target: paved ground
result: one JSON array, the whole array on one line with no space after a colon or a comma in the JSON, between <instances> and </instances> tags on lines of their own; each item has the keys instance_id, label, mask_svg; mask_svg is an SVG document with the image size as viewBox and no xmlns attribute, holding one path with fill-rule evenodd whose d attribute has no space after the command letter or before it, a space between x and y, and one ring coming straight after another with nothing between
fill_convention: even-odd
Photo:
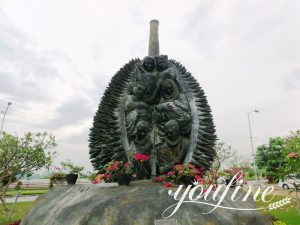
<instances>
[{"instance_id":1,"label":"paved ground","mask_svg":"<svg viewBox=\"0 0 300 225\"><path fill-rule=\"evenodd\" d=\"M274 186L274 189L273 194L282 196L286 196L294 198L296 198L296 192L290 189L288 190L284 189L281 187L279 187L278 183L273 184L269 184L268 185L267 180L250 180L252 181L247 181L247 185L253 187L258 187L258 186L262 189L264 189L269 186ZM298 190L299 195L300 197L300 190Z\"/></svg>"},{"instance_id":2,"label":"paved ground","mask_svg":"<svg viewBox=\"0 0 300 225\"><path fill-rule=\"evenodd\" d=\"M24 202L35 201L38 196L21 196L23 197L19 197L17 202ZM13 203L15 201L15 197L9 197L11 198L6 198L6 202L9 203Z\"/></svg>"},{"instance_id":3,"label":"paved ground","mask_svg":"<svg viewBox=\"0 0 300 225\"><path fill-rule=\"evenodd\" d=\"M259 180L248 180L246 181L248 186L253 186L251 187L260 186L261 188L265 188L267 185L267 181L266 179L263 179ZM276 184L274 184L274 187L276 188L279 186Z\"/></svg>"}]
</instances>

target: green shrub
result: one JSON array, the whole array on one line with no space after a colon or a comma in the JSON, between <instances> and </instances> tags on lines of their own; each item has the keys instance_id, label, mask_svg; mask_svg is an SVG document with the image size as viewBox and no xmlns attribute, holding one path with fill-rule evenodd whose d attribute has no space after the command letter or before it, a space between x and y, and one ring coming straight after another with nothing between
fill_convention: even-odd
<instances>
[{"instance_id":1,"label":"green shrub","mask_svg":"<svg viewBox=\"0 0 300 225\"><path fill-rule=\"evenodd\" d=\"M277 221L273 221L273 225L285 225L287 224L279 220L275 220Z\"/></svg>"},{"instance_id":2,"label":"green shrub","mask_svg":"<svg viewBox=\"0 0 300 225\"><path fill-rule=\"evenodd\" d=\"M95 173L91 173L88 175L88 179L91 181L95 179L99 173L98 171L98 173L94 172Z\"/></svg>"},{"instance_id":3,"label":"green shrub","mask_svg":"<svg viewBox=\"0 0 300 225\"><path fill-rule=\"evenodd\" d=\"M1 185L4 186L5 186L10 183L14 183L17 179L16 176L12 175L9 175L5 177L2 179Z\"/></svg>"},{"instance_id":4,"label":"green shrub","mask_svg":"<svg viewBox=\"0 0 300 225\"><path fill-rule=\"evenodd\" d=\"M61 164L64 170L65 170L70 174L79 174L79 175L82 173L80 172L84 170L84 167L75 165L70 161L66 161L68 162L61 162Z\"/></svg>"},{"instance_id":5,"label":"green shrub","mask_svg":"<svg viewBox=\"0 0 300 225\"><path fill-rule=\"evenodd\" d=\"M24 184L20 181L18 181L15 187L15 190L19 191L21 189L21 185L22 185Z\"/></svg>"},{"instance_id":6,"label":"green shrub","mask_svg":"<svg viewBox=\"0 0 300 225\"><path fill-rule=\"evenodd\" d=\"M250 168L252 169L250 169L247 171L247 175L251 178L255 176L255 172L254 169Z\"/></svg>"},{"instance_id":7,"label":"green shrub","mask_svg":"<svg viewBox=\"0 0 300 225\"><path fill-rule=\"evenodd\" d=\"M53 184L59 185L63 184L66 180L66 175L63 173L55 173L50 177L50 181L49 186L51 188L55 185Z\"/></svg>"}]
</instances>

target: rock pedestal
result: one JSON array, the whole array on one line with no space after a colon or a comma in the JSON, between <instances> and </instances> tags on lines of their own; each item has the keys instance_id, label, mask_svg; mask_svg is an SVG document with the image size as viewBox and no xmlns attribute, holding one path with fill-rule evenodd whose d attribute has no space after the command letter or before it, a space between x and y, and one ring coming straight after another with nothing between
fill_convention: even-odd
<instances>
[{"instance_id":1,"label":"rock pedestal","mask_svg":"<svg viewBox=\"0 0 300 225\"><path fill-rule=\"evenodd\" d=\"M172 197L167 194L170 189L159 184L155 184L144 181L139 182L132 182L129 187L125 186L102 187L95 185L85 185L63 186L56 187L47 194L38 198L28 214L22 222L22 225L154 225L156 220L162 219L162 213L170 206L177 202ZM210 214L201 214L207 212L211 209L210 206L192 203L184 203L180 208L170 219L176 219L178 225L272 225L272 219L255 211L242 211L221 209L217 209ZM221 204L237 208L255 208L255 203L249 200L246 202L233 202L229 200L230 196L229 194ZM159 224L174 224L160 222Z\"/></svg>"}]
</instances>

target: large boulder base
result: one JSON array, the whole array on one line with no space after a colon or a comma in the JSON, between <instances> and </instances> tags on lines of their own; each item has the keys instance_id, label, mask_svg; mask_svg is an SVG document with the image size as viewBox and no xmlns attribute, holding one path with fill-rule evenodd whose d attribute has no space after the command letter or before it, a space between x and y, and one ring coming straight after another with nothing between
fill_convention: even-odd
<instances>
[{"instance_id":1,"label":"large boulder base","mask_svg":"<svg viewBox=\"0 0 300 225\"><path fill-rule=\"evenodd\" d=\"M38 198L24 220L22 221L22 225L154 225L154 221L158 219L162 219L162 214L164 210L176 202L168 193L169 189L160 184L146 181L140 181L138 182L132 182L129 187L125 186L110 185L110 187L106 187L95 185L85 185L63 186L56 187L45 195ZM177 219L177 225L272 225L272 218L255 211L242 211L221 209L217 209L210 214L201 214L208 211L212 208L206 205L189 203L184 203L180 208L170 219ZM255 208L255 202L249 199L247 202L231 202L229 192L222 205L238 208Z\"/></svg>"}]
</instances>

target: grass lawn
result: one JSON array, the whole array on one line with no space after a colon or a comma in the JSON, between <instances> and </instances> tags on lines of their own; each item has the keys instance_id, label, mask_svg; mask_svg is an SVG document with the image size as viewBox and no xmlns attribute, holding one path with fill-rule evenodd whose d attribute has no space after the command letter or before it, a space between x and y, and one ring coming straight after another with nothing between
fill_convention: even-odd
<instances>
[{"instance_id":1,"label":"grass lawn","mask_svg":"<svg viewBox=\"0 0 300 225\"><path fill-rule=\"evenodd\" d=\"M21 195L39 195L47 193L50 190L48 189L23 189L25 190L21 190ZM15 196L17 193L18 192L14 190L10 190L6 192L6 196L9 197Z\"/></svg>"},{"instance_id":2,"label":"grass lawn","mask_svg":"<svg viewBox=\"0 0 300 225\"><path fill-rule=\"evenodd\" d=\"M263 213L270 214L274 216L276 218L280 220L288 225L300 225L300 216L298 213L297 208L297 204L295 199L292 199L292 203L282 207L275 210L271 210L267 209L268 210L263 210ZM285 196L276 195L272 201L268 203L263 203L265 202L259 201L257 203L257 207L268 207L268 206L270 203L279 201L288 196L289 195Z\"/></svg>"},{"instance_id":3,"label":"grass lawn","mask_svg":"<svg viewBox=\"0 0 300 225\"><path fill-rule=\"evenodd\" d=\"M31 207L33 203L34 202L20 202L15 205L15 209L13 215L11 219L11 221L15 221L18 220L23 219L28 211ZM2 205L0 205L1 209L0 214L0 225L6 225L7 223L7 219L9 215L11 208L13 204L12 203L8 203L10 204L7 204L9 210L4 214L2 211Z\"/></svg>"}]
</instances>

